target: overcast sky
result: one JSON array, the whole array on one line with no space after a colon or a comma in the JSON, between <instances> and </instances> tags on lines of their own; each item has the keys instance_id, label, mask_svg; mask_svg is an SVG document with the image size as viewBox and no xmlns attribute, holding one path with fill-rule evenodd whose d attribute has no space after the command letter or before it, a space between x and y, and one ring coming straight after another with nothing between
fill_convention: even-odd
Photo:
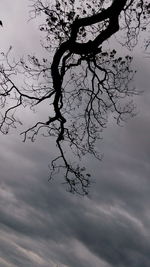
<instances>
[{"instance_id":1,"label":"overcast sky","mask_svg":"<svg viewBox=\"0 0 150 267\"><path fill-rule=\"evenodd\" d=\"M88 197L76 196L66 192L65 188L61 183L61 178L48 183L48 165L56 146L51 140L39 138L35 143L22 143L21 138L15 134L4 136L0 135L0 267L7 267L93 267L150 267L150 140L150 92L149 88L150 60L137 49L134 53L135 63L138 72L135 82L137 88L145 92L136 101L139 112L135 118L126 123L124 127L118 127L111 119L100 147L105 156L101 163L88 158L86 162L93 175L95 183L91 187ZM40 56L41 51L40 44L40 34L38 30L38 24L34 21L28 23L29 0L0 0L0 18L5 26L0 31L0 50L7 50L11 44L14 48L15 54L19 56L27 51L37 51Z\"/></svg>"}]
</instances>

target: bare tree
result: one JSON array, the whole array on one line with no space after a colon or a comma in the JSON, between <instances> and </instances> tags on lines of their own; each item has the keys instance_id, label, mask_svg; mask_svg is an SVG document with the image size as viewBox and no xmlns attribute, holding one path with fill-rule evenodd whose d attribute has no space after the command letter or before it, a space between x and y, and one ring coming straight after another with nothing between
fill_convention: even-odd
<instances>
[{"instance_id":1,"label":"bare tree","mask_svg":"<svg viewBox=\"0 0 150 267\"><path fill-rule=\"evenodd\" d=\"M31 109L48 100L50 107L48 111L48 118L44 121L38 121L33 125L21 133L24 138L24 142L28 138L34 141L37 135L41 132L44 136L55 137L59 155L51 163L51 168L50 178L60 171L64 174L65 182L71 192L76 192L80 194L87 194L89 186L92 180L84 167L77 163L77 158L80 159L88 153L100 160L101 157L96 149L97 142L101 137L101 133L107 125L109 115L112 114L119 124L128 118L135 115L135 107L131 97L137 93L131 82L135 73L132 68L132 57L128 55L121 57L108 41L116 32L121 31L123 38L119 40L123 48L125 46L131 49L138 43L139 32L148 30L150 15L150 5L148 1L138 0L89 1L61 0L47 1L37 0L29 0L32 2L30 14L31 18L35 18L40 14L44 14L45 22L40 26L40 30L45 33L45 38L42 43L43 47L48 51L52 60L45 58L39 59L33 55L28 56L28 63L21 59L17 62L14 61L10 63L9 57L9 53L3 54L4 62L0 68L0 93L1 113L0 129L3 134L7 134L11 127L16 128L17 124L22 122L17 117L17 112L23 106L30 106ZM16 83L16 75L24 75L25 79L24 86L20 88Z\"/></svg>"}]
</instances>

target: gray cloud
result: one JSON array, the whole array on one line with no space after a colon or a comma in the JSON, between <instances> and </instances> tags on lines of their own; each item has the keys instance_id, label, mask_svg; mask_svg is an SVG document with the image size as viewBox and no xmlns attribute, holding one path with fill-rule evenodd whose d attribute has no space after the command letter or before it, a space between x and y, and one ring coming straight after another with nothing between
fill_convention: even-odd
<instances>
[{"instance_id":1,"label":"gray cloud","mask_svg":"<svg viewBox=\"0 0 150 267\"><path fill-rule=\"evenodd\" d=\"M88 197L82 197L69 194L65 190L65 186L61 184L62 180L61 173L54 181L48 182L48 165L55 152L55 145L53 141L40 138L33 144L28 143L24 144L16 135L1 136L0 141L1 152L0 157L0 251L0 265L7 267L17 267L36 266L49 267L53 266L86 267L149 267L150 257L150 224L149 203L150 199L149 160L150 151L149 138L150 129L149 112L149 77L148 68L144 67L145 62L137 57L137 65L141 66L139 74L136 81L139 88L146 92L136 100L140 111L138 116L129 122L122 128L115 126L112 117L104 134L104 139L99 148L105 154L103 162L98 162L87 157L85 161L92 174L93 183ZM8 40L7 45L17 31L12 29L11 20L16 12L15 7L11 10L9 1L4 0L1 5L5 7L3 18L8 32L3 32L3 36ZM24 23L24 34L31 36L25 45L30 48L31 42L35 45L39 37L37 32L32 36L33 30L36 26L26 28ZM24 50L24 40L19 38L22 33L18 33L18 37L13 41L20 53ZM17 25L23 11L18 12L18 18L13 22ZM27 2L22 0L23 6L18 6L18 10L23 9ZM6 9L10 17L6 19ZM20 2L16 0L16 6ZM10 30L12 35L8 37Z\"/></svg>"},{"instance_id":2,"label":"gray cloud","mask_svg":"<svg viewBox=\"0 0 150 267\"><path fill-rule=\"evenodd\" d=\"M104 161L100 163L98 173L97 164L94 160L91 164L95 171L95 180L96 184L92 186L90 193L89 198L82 198L77 196L73 196L65 192L65 188L60 183L60 179L48 183L47 178L48 169L46 166L48 162L49 152L46 145L45 151L40 149L42 146L42 142L31 146L16 142L7 144L7 151L11 150L12 154L8 159L10 170L6 164L1 166L2 174L7 177L2 177L1 196L1 223L3 235L7 234L6 241L1 243L3 257L17 266L29 266L35 263L31 257L28 259L25 248L36 254L48 265L50 260L52 267L56 263L66 264L68 266L87 266L93 266L93 262L83 259L76 248L76 244L93 255L95 263L99 267L102 260L112 266L148 266L150 246L149 239L149 219L147 215L149 196L149 183L148 179L149 171L145 168L147 161L141 162L139 156L135 157L133 151L128 149L122 142L117 143L119 131L128 136L126 127L123 129L111 129L110 133L112 137L107 145L107 134L106 137L106 148ZM17 246L10 242L11 238L8 239L8 232L17 238ZM118 151L113 148L119 146ZM10 249L12 253L6 253ZM11 254L10 258L5 256ZM8 157L4 156L5 161ZM19 158L19 166L17 163Z\"/></svg>"}]
</instances>

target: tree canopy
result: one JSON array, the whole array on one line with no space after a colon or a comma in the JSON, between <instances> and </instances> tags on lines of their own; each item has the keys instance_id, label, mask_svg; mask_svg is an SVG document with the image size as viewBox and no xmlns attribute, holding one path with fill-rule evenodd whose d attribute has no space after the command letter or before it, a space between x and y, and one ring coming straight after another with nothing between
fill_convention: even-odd
<instances>
[{"instance_id":1,"label":"tree canopy","mask_svg":"<svg viewBox=\"0 0 150 267\"><path fill-rule=\"evenodd\" d=\"M88 188L92 180L91 176L80 163L83 156L90 154L100 160L102 156L96 148L98 140L101 139L103 130L106 126L111 113L119 125L120 124L136 114L132 96L138 93L131 82L135 73L132 67L132 59L131 52L124 54L125 47L131 50L137 45L140 34L148 30L150 19L150 5L148 1L138 0L116 0L112 1L106 0L96 1L76 0L55 0L51 1L37 0L31 0L30 18L32 19L42 15L43 21L39 30L43 32L42 47L47 51L49 56L41 59L33 55L29 55L27 61L22 58L18 61L10 60L10 49L6 54L2 53L3 60L0 66L0 130L3 134L7 134L11 128L16 128L18 124L21 124L21 118L19 118L19 112L22 107L30 107L32 110L45 101L49 101L49 105L47 108L47 119L39 121L22 131L24 142L27 139L35 140L38 134L55 138L56 143L58 150L58 156L51 162L50 173L50 179L56 174L63 175L70 191L85 194L88 192ZM24 75L24 86L18 86L16 79L19 75ZM149 45L149 40L148 38L142 43L146 49ZM115 35L118 49L113 47L115 43L112 39ZM119 45L123 48L122 53L119 52Z\"/></svg>"}]
</instances>

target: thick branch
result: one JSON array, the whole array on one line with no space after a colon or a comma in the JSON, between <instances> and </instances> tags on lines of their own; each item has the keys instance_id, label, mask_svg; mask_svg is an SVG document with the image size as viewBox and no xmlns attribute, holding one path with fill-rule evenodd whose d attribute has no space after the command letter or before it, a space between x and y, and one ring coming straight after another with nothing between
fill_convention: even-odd
<instances>
[{"instance_id":1,"label":"thick branch","mask_svg":"<svg viewBox=\"0 0 150 267\"><path fill-rule=\"evenodd\" d=\"M66 120L62 115L60 105L60 101L62 104L62 88L63 76L61 70L59 73L59 68L61 59L62 59L65 52L70 51L70 53L79 54L86 54L93 53L93 51L96 51L101 44L116 32L118 31L119 27L119 15L121 11L124 7L127 1L128 0L122 0L120 3L120 0L115 0L110 7L102 11L98 14L94 15L90 17L80 19L76 19L72 25L71 35L69 40L61 44L54 56L51 68L52 77L53 81L53 86L55 91L55 95L53 104L57 119L60 123L61 130L57 141L63 140L64 128L64 124ZM109 23L108 27L104 30L92 41L85 43L80 43L76 42L77 35L80 27L86 26L100 22L109 18Z\"/></svg>"},{"instance_id":2,"label":"thick branch","mask_svg":"<svg viewBox=\"0 0 150 267\"><path fill-rule=\"evenodd\" d=\"M98 23L107 19L111 19L115 21L116 19L114 18L118 18L118 17L120 13L123 9L127 1L128 0L121 0L123 1L118 0L114 0L112 4L109 8L105 9L99 13L85 18L76 19L73 23L71 29L72 30L71 33L70 41L74 42L75 41L77 37L77 33L78 33L80 27L84 27Z\"/></svg>"}]
</instances>

